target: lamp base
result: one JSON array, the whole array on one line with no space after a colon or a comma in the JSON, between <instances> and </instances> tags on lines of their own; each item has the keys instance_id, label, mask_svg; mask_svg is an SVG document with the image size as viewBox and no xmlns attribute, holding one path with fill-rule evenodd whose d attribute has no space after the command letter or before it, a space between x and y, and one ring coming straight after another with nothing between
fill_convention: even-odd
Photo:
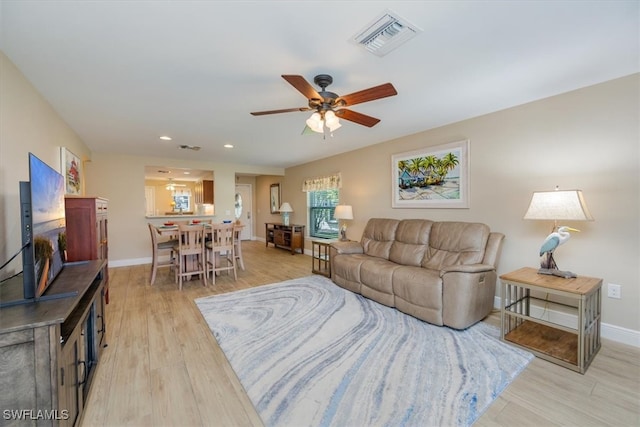
<instances>
[{"instance_id":1,"label":"lamp base","mask_svg":"<svg viewBox=\"0 0 640 427\"><path fill-rule=\"evenodd\" d=\"M346 225L343 225L340 229L340 236L339 240L342 241L346 241L350 240L346 237L346 233L347 229Z\"/></svg>"},{"instance_id":2,"label":"lamp base","mask_svg":"<svg viewBox=\"0 0 640 427\"><path fill-rule=\"evenodd\" d=\"M569 271L563 271L556 269L551 269L541 268L538 270L538 274L551 275L563 278L575 278L578 276L574 273Z\"/></svg>"}]
</instances>

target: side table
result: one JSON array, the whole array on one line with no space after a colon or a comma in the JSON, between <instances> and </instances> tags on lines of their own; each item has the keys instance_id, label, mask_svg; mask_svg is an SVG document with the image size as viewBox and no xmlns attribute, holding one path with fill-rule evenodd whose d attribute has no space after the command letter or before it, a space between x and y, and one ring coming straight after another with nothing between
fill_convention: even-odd
<instances>
[{"instance_id":1,"label":"side table","mask_svg":"<svg viewBox=\"0 0 640 427\"><path fill-rule=\"evenodd\" d=\"M327 277L331 277L331 271L329 253L329 245L336 240L321 239L323 240L312 240L312 273L317 274L323 275Z\"/></svg>"},{"instance_id":2,"label":"side table","mask_svg":"<svg viewBox=\"0 0 640 427\"><path fill-rule=\"evenodd\" d=\"M601 293L602 279L583 276L567 279L554 276L538 274L536 269L526 267L500 276L502 286L501 291L501 340L525 349L544 359L584 374L601 346L600 334L601 330ZM576 327L559 324L532 314L532 302L537 303L544 307L542 314L549 314L550 309L557 308L575 313L577 317ZM559 302L549 300L549 295L559 296Z\"/></svg>"}]
</instances>

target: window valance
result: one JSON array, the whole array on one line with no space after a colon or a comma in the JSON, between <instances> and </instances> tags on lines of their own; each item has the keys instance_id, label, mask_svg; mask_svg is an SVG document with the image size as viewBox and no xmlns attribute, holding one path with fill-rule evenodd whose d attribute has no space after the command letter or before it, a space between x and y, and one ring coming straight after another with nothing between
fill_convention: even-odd
<instances>
[{"instance_id":1,"label":"window valance","mask_svg":"<svg viewBox=\"0 0 640 427\"><path fill-rule=\"evenodd\" d=\"M321 177L309 178L304 180L302 188L303 192L317 191L321 191L341 188L342 184L341 179L341 173L337 173L332 175Z\"/></svg>"}]
</instances>

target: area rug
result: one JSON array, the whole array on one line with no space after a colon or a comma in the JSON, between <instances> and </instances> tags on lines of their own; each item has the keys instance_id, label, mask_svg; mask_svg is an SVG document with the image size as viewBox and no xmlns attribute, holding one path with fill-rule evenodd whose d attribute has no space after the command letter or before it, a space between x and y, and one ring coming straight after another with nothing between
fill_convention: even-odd
<instances>
[{"instance_id":1,"label":"area rug","mask_svg":"<svg viewBox=\"0 0 640 427\"><path fill-rule=\"evenodd\" d=\"M431 325L343 289L322 276L312 276L234 292L196 299L197 305L266 426L470 426L533 358L531 354L499 341L499 329L481 322L463 332Z\"/></svg>"}]
</instances>

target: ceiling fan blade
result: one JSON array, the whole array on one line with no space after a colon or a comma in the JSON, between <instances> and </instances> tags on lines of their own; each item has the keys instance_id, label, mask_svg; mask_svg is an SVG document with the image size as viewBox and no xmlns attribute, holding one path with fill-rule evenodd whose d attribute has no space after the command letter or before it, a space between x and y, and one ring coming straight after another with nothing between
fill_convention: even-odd
<instances>
[{"instance_id":1,"label":"ceiling fan blade","mask_svg":"<svg viewBox=\"0 0 640 427\"><path fill-rule=\"evenodd\" d=\"M341 109L336 111L335 112L336 116L346 120L354 122L368 127L372 127L377 124L381 120L376 118L359 113L351 110L345 109Z\"/></svg>"},{"instance_id":2,"label":"ceiling fan blade","mask_svg":"<svg viewBox=\"0 0 640 427\"><path fill-rule=\"evenodd\" d=\"M361 103L379 99L391 96L397 95L397 91L391 83L386 83L381 85L349 94L338 98L338 101L343 100L346 106L350 106Z\"/></svg>"},{"instance_id":3,"label":"ceiling fan blade","mask_svg":"<svg viewBox=\"0 0 640 427\"><path fill-rule=\"evenodd\" d=\"M318 99L322 100L322 98L319 94L303 76L297 75L281 75L284 79L301 93L308 99Z\"/></svg>"},{"instance_id":4,"label":"ceiling fan blade","mask_svg":"<svg viewBox=\"0 0 640 427\"><path fill-rule=\"evenodd\" d=\"M308 111L312 110L311 108L307 107L299 107L297 108L293 108L276 110L272 110L255 112L251 112L250 114L256 116L274 114L290 112L303 111Z\"/></svg>"}]
</instances>

